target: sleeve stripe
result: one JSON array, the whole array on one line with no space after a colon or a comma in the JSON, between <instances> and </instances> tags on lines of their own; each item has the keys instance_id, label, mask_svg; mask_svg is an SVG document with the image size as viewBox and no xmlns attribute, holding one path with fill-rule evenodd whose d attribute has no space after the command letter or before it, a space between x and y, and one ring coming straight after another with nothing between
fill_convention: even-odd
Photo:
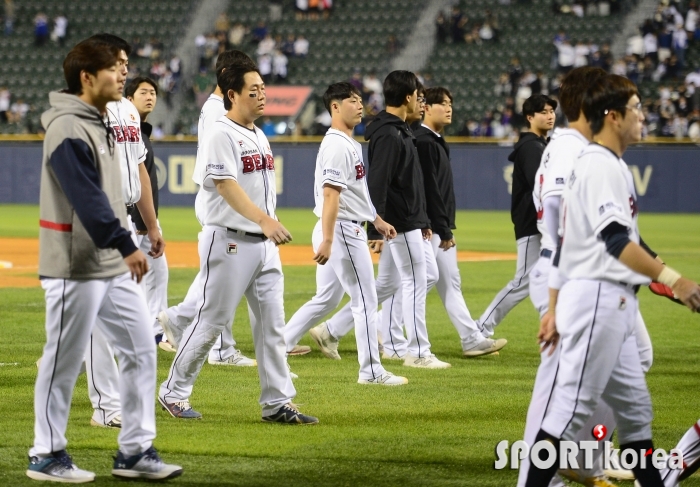
<instances>
[{"instance_id":1,"label":"sleeve stripe","mask_svg":"<svg viewBox=\"0 0 700 487\"><path fill-rule=\"evenodd\" d=\"M632 223L628 220L624 219L621 215L611 214L600 222L596 226L593 230L595 235L599 235L602 230L610 223L614 221L619 223L624 226L628 228L632 228Z\"/></svg>"}]
</instances>

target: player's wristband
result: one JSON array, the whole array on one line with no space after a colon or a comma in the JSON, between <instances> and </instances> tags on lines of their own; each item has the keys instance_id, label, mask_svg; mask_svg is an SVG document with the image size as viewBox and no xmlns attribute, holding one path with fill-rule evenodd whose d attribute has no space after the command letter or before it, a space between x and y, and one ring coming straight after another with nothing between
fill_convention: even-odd
<instances>
[{"instance_id":1,"label":"player's wristband","mask_svg":"<svg viewBox=\"0 0 700 487\"><path fill-rule=\"evenodd\" d=\"M661 283L666 285L672 288L681 277L681 274L671 268L665 265L663 269L659 275L656 280Z\"/></svg>"}]
</instances>

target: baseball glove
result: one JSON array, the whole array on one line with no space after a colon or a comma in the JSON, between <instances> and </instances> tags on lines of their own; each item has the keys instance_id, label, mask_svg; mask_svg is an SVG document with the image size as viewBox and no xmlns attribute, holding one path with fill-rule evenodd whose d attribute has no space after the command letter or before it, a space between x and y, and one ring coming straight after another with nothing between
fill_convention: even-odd
<instances>
[{"instance_id":1,"label":"baseball glove","mask_svg":"<svg viewBox=\"0 0 700 487\"><path fill-rule=\"evenodd\" d=\"M678 299L675 296L672 289L668 286L659 282L653 281L649 286L650 291L655 294L661 296L665 297L676 303L684 306L684 304Z\"/></svg>"}]
</instances>

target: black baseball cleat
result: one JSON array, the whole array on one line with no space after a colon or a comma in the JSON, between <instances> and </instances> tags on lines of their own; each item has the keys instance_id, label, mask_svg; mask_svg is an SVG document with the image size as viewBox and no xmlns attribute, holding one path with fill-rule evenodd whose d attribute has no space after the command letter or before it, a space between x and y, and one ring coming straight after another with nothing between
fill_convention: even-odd
<instances>
[{"instance_id":1,"label":"black baseball cleat","mask_svg":"<svg viewBox=\"0 0 700 487\"><path fill-rule=\"evenodd\" d=\"M271 415L262 417L263 422L295 425L299 424L306 425L318 424L319 422L318 418L302 414L297 408L297 406L290 402L282 406Z\"/></svg>"}]
</instances>

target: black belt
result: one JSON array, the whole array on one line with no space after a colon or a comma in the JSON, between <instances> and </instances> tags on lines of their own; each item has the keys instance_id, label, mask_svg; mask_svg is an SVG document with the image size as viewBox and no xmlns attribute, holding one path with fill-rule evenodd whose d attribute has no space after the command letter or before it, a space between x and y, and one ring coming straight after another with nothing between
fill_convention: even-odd
<instances>
[{"instance_id":1,"label":"black belt","mask_svg":"<svg viewBox=\"0 0 700 487\"><path fill-rule=\"evenodd\" d=\"M553 253L551 250L547 249L542 249L540 253L540 256L547 258L549 258L551 257Z\"/></svg>"},{"instance_id":2,"label":"black belt","mask_svg":"<svg viewBox=\"0 0 700 487\"><path fill-rule=\"evenodd\" d=\"M125 205L128 216L129 215L132 215L135 209L135 205L133 204L127 204Z\"/></svg>"},{"instance_id":3,"label":"black belt","mask_svg":"<svg viewBox=\"0 0 700 487\"><path fill-rule=\"evenodd\" d=\"M633 290L634 294L637 294L641 286L642 285L636 284L638 285L632 285L628 283L621 281L620 280L619 284Z\"/></svg>"},{"instance_id":4,"label":"black belt","mask_svg":"<svg viewBox=\"0 0 700 487\"><path fill-rule=\"evenodd\" d=\"M247 232L240 230L229 228L226 230L237 234L255 238L258 238L262 240L267 240L267 237L263 234Z\"/></svg>"}]
</instances>

